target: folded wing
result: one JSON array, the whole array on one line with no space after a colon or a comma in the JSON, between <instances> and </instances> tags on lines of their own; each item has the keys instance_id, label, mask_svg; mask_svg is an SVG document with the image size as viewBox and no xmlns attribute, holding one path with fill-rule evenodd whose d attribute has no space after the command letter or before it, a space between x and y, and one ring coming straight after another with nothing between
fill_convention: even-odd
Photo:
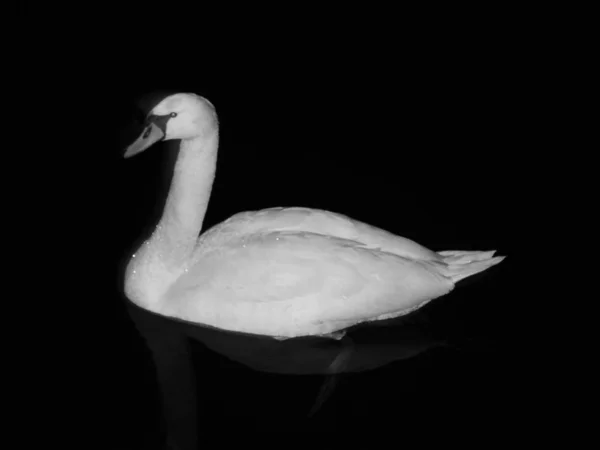
<instances>
[{"instance_id":1,"label":"folded wing","mask_svg":"<svg viewBox=\"0 0 600 450\"><path fill-rule=\"evenodd\" d=\"M318 334L331 332L359 322L404 314L451 290L453 283L438 272L436 262L413 259L370 247L359 241L304 231L288 230L241 234L229 233L230 240L224 240L221 234L218 246L206 247L197 260L170 288L165 299L166 314L227 329L261 334L284 335Z\"/></svg>"}]
</instances>

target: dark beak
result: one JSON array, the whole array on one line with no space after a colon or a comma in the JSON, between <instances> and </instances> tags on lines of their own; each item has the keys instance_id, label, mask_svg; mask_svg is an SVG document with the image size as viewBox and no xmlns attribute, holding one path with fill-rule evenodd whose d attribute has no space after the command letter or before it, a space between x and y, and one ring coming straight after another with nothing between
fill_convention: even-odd
<instances>
[{"instance_id":1,"label":"dark beak","mask_svg":"<svg viewBox=\"0 0 600 450\"><path fill-rule=\"evenodd\" d=\"M146 119L143 132L141 134L132 144L128 146L124 155L124 158L128 158L137 154L145 150L155 143L161 140L165 137L165 132L167 123L170 117L169 115L160 116L151 114Z\"/></svg>"}]
</instances>

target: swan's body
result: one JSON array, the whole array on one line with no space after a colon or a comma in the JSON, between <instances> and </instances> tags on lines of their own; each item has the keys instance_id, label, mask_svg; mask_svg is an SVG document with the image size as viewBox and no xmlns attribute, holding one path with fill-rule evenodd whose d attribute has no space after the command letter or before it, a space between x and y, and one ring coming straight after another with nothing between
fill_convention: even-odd
<instances>
[{"instance_id":1,"label":"swan's body","mask_svg":"<svg viewBox=\"0 0 600 450\"><path fill-rule=\"evenodd\" d=\"M177 94L164 100L154 108L147 130L129 149L126 156L142 151L164 135L166 139L182 139L172 185L162 218L151 238L145 242L129 264L126 279L126 293L133 302L144 308L161 314L228 330L282 337L329 334L360 322L395 317L405 314L452 290L455 282L500 262L504 257L492 257L494 252L434 252L412 241L335 213L304 208L275 208L237 214L198 237L210 195L216 164L218 140L218 125L213 106L203 98L190 94Z\"/></svg>"}]
</instances>

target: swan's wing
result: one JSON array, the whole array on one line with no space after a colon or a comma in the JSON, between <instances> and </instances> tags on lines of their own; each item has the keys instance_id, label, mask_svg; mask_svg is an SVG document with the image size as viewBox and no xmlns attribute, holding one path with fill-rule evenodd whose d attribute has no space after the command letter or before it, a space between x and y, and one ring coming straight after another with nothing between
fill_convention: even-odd
<instances>
[{"instance_id":1,"label":"swan's wing","mask_svg":"<svg viewBox=\"0 0 600 450\"><path fill-rule=\"evenodd\" d=\"M273 231L302 231L357 241L368 248L376 249L415 259L432 260L441 261L441 257L436 253L411 240L393 234L381 229L350 218L344 215L322 210L296 207L292 208L284 208L278 207L257 211L244 212L237 214L203 234L200 239L201 246L208 247L217 247L223 243L242 234Z\"/></svg>"},{"instance_id":2,"label":"swan's wing","mask_svg":"<svg viewBox=\"0 0 600 450\"><path fill-rule=\"evenodd\" d=\"M436 270L437 262L417 261L379 250L370 249L355 241L329 237L314 233L279 231L266 233L253 233L222 243L220 247L204 253L171 287L165 297L163 314L227 329L252 333L285 336L324 334L364 321L397 316L406 313L451 290L454 284Z\"/></svg>"}]
</instances>

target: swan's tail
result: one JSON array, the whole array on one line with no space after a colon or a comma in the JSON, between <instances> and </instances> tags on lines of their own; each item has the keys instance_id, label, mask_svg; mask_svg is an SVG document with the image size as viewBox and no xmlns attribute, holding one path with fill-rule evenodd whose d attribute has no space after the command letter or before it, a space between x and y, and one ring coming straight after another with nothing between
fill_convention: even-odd
<instances>
[{"instance_id":1,"label":"swan's tail","mask_svg":"<svg viewBox=\"0 0 600 450\"><path fill-rule=\"evenodd\" d=\"M449 277L455 283L465 278L485 270L501 262L506 256L499 256L493 257L495 251L442 251L437 253L443 257L443 261L447 266L443 271L445 276Z\"/></svg>"}]
</instances>

